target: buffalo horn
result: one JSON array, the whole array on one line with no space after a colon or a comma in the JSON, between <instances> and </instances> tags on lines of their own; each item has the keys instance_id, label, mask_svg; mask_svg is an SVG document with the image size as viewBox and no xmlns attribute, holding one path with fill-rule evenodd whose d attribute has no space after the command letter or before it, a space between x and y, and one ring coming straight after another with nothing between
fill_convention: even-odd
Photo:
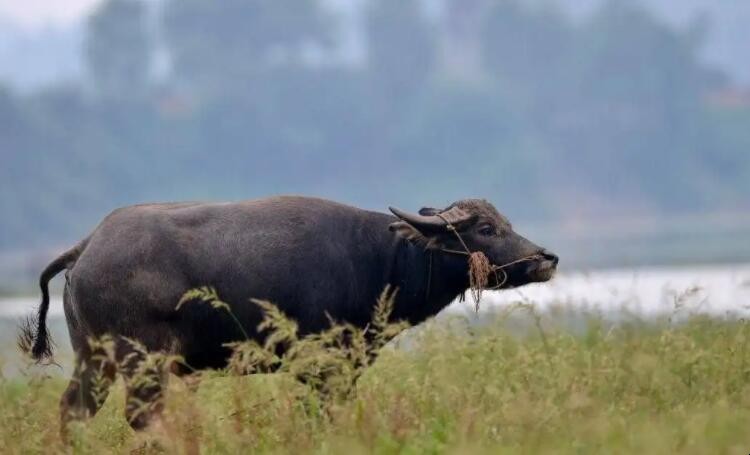
<instances>
[{"instance_id":1,"label":"buffalo horn","mask_svg":"<svg viewBox=\"0 0 750 455\"><path fill-rule=\"evenodd\" d=\"M474 221L476 217L457 207L441 212L440 216L436 215L427 216L423 215L409 213L393 207L389 207L389 210L400 219L410 224L420 230L428 230L432 231L446 229L446 221L458 228L461 226Z\"/></svg>"}]
</instances>

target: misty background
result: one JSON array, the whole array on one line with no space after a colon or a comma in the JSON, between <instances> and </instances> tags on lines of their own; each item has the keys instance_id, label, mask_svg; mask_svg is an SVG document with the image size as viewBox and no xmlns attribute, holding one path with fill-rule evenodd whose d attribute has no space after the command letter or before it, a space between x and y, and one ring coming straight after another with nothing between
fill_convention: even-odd
<instances>
[{"instance_id":1,"label":"misty background","mask_svg":"<svg viewBox=\"0 0 750 455\"><path fill-rule=\"evenodd\" d=\"M71 1L64 20L32 21L17 13L16 0L0 0L0 294L28 290L47 261L88 233L105 214L119 206L149 201L246 199L285 193L311 194L383 212L389 204L414 211L423 206L443 206L467 196L490 199L526 235L560 254L562 269L749 261L750 251L750 3L730 0L319 0L109 0ZM46 6L34 0L25 11Z\"/></svg>"}]
</instances>

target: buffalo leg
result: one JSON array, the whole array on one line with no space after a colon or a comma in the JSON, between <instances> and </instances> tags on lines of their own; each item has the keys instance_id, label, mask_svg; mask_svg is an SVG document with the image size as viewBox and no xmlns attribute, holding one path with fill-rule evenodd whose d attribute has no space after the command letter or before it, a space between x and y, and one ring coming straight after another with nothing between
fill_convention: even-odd
<instances>
[{"instance_id":1,"label":"buffalo leg","mask_svg":"<svg viewBox=\"0 0 750 455\"><path fill-rule=\"evenodd\" d=\"M68 387L62 396L60 404L61 422L61 433L66 439L68 424L73 421L83 420L94 416L104 403L108 395L110 386L114 380L116 368L114 362L107 357L105 353L97 351L90 353L85 351L77 354L76 366Z\"/></svg>"},{"instance_id":2,"label":"buffalo leg","mask_svg":"<svg viewBox=\"0 0 750 455\"><path fill-rule=\"evenodd\" d=\"M157 419L161 415L164 405L164 385L166 381L166 373L163 363L159 361L158 354L147 354L143 348L131 345L124 350L120 364L120 371L124 379L126 390L125 416L131 427L136 430L142 430Z\"/></svg>"},{"instance_id":3,"label":"buffalo leg","mask_svg":"<svg viewBox=\"0 0 750 455\"><path fill-rule=\"evenodd\" d=\"M67 428L70 421L82 420L94 416L104 403L108 395L110 387L115 377L116 367L110 346L106 341L89 339L81 329L79 322L71 308L70 290L66 274L66 283L63 294L63 299L66 318L71 339L71 345L75 354L75 367L69 384L62 396L60 401L61 433L63 439L67 439Z\"/></svg>"}]
</instances>

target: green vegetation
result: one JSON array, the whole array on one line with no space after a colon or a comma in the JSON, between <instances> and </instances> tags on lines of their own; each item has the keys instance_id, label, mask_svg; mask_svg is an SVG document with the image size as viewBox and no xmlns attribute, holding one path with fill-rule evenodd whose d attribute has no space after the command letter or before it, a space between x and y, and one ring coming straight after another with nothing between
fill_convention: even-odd
<instances>
[{"instance_id":1,"label":"green vegetation","mask_svg":"<svg viewBox=\"0 0 750 455\"><path fill-rule=\"evenodd\" d=\"M119 382L101 412L91 422L75 427L71 436L76 453L123 453L139 448L144 453L366 453L731 453L746 454L750 449L750 327L745 321L692 316L676 324L667 318L648 323L631 318L612 326L598 316L560 309L540 315L524 305L497 315L492 321L476 326L462 325L460 320L448 319L397 339L361 377L353 394L321 402L318 395L286 374L235 376L228 371L202 373L199 387L189 386L172 376L163 423L144 434L133 434L123 417L123 387ZM46 453L65 450L57 435L58 399L65 384L61 378L32 377L25 379L4 379L0 385L0 444L6 453ZM309 352L299 360L329 356L320 345L317 352Z\"/></svg>"}]
</instances>

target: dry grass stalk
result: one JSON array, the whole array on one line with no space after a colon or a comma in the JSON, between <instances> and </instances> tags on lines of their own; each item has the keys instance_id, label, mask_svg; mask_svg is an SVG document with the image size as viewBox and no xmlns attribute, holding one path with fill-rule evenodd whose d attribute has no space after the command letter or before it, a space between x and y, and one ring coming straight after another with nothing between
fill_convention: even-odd
<instances>
[{"instance_id":1,"label":"dry grass stalk","mask_svg":"<svg viewBox=\"0 0 750 455\"><path fill-rule=\"evenodd\" d=\"M299 336L297 323L289 318L277 307L270 302L254 299L250 300L262 309L264 317L256 330L266 338L262 343L252 339L227 344L232 350L227 370L236 374L247 374L270 371L288 373L317 391L325 401L334 397L334 401L351 396L356 380L364 369L374 361L377 351L408 326L405 322L391 322L390 318L395 301L396 291L387 286L376 302L371 323L363 329L351 325L331 320L331 328L323 332ZM187 292L180 304L191 300L205 302L220 310L226 311L233 316L231 308L220 299L215 289L208 286Z\"/></svg>"},{"instance_id":2,"label":"dry grass stalk","mask_svg":"<svg viewBox=\"0 0 750 455\"><path fill-rule=\"evenodd\" d=\"M489 276L492 271L492 267L489 260L484 253L478 251L470 254L468 262L469 262L470 291L475 304L475 311L479 311L479 302L482 296L482 291L487 288L489 281Z\"/></svg>"}]
</instances>

